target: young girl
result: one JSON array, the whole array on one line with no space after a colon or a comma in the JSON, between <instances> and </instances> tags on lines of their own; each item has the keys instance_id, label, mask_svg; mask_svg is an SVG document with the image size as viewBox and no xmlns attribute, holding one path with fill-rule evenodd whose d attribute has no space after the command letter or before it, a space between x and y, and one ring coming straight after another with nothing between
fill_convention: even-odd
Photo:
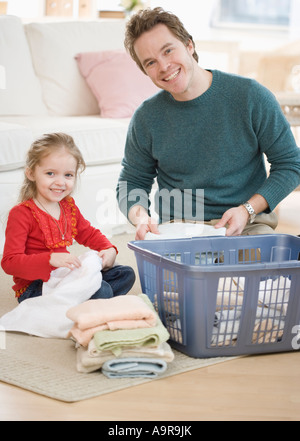
<instances>
[{"instance_id":1,"label":"young girl","mask_svg":"<svg viewBox=\"0 0 300 441\"><path fill-rule=\"evenodd\" d=\"M117 250L106 237L83 217L70 194L75 186L77 175L85 169L85 164L83 158L72 137L62 133L46 134L33 143L27 155L24 183L20 193L20 203L12 208L9 214L6 230L6 238L1 265L4 271L13 276L14 284L13 288L19 303L28 298L42 295L42 284L50 279L51 271L59 267L66 267L71 269L80 266L80 260L66 250L71 245L74 238L79 243L99 252L102 262L102 283L100 289L90 298L109 298L114 296L126 294L134 284L135 274L131 267L118 265L114 266Z\"/></svg>"}]
</instances>

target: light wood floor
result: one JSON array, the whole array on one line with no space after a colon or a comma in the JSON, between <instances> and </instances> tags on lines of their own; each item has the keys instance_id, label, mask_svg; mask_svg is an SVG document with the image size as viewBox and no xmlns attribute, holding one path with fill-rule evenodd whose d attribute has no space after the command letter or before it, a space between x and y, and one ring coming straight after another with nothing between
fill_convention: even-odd
<instances>
[{"instance_id":1,"label":"light wood floor","mask_svg":"<svg viewBox=\"0 0 300 441\"><path fill-rule=\"evenodd\" d=\"M300 356L299 352L286 353L244 357L216 365L148 383L88 400L69 404L46 398L22 389L2 383L0 383L0 420L46 421L62 420L134 421L196 421L237 420L300 421ZM281 224L277 232L300 234L300 231L294 231Z\"/></svg>"}]
</instances>

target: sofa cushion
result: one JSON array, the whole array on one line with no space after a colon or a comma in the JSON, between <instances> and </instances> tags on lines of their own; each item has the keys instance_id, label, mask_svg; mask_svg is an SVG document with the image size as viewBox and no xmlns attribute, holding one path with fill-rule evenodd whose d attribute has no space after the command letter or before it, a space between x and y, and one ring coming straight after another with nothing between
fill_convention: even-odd
<instances>
[{"instance_id":1,"label":"sofa cushion","mask_svg":"<svg viewBox=\"0 0 300 441\"><path fill-rule=\"evenodd\" d=\"M26 154L33 140L32 136L31 131L24 126L19 124L9 123L0 121L0 172L17 169L24 166Z\"/></svg>"},{"instance_id":2,"label":"sofa cushion","mask_svg":"<svg viewBox=\"0 0 300 441\"><path fill-rule=\"evenodd\" d=\"M154 94L159 90L153 83L137 66L129 54L124 51L118 50L113 51L93 52L77 54L76 58L80 71L91 89L97 100L100 110L100 116L107 118L124 118L131 117L133 113L136 109L145 99Z\"/></svg>"},{"instance_id":3,"label":"sofa cushion","mask_svg":"<svg viewBox=\"0 0 300 441\"><path fill-rule=\"evenodd\" d=\"M123 157L126 137L129 121L129 119L107 119L97 116L79 117L10 117L1 118L2 122L17 126L21 129L27 127L26 131L20 132L20 136L16 138L12 138L11 142L5 141L7 146L11 145L11 151L9 148L5 149L5 154L2 155L2 146L1 141L5 137L0 138L0 163L4 170L12 169L17 167L22 167L24 163L25 154L29 148L32 141L37 138L46 133L57 132L63 132L67 133L73 137L75 142L81 151L88 166L107 164L120 163ZM11 137L10 133L7 130L6 135ZM14 139L18 139L18 143L14 143ZM22 140L22 133L25 135Z\"/></svg>"},{"instance_id":4,"label":"sofa cushion","mask_svg":"<svg viewBox=\"0 0 300 441\"><path fill-rule=\"evenodd\" d=\"M39 81L35 74L32 64L30 52L22 24L20 19L16 17L15 16L0 16L0 64L2 67L1 71L5 74L4 89L0 88L0 115L23 115L46 114L47 111L42 99L41 88Z\"/></svg>"},{"instance_id":5,"label":"sofa cushion","mask_svg":"<svg viewBox=\"0 0 300 441\"><path fill-rule=\"evenodd\" d=\"M80 52L119 49L123 47L124 33L124 21L93 21L85 22L81 21L44 23L31 23L24 26L32 55L34 68L41 82L43 91L43 98L51 114L64 116L91 115L99 113L97 101L80 73L74 56Z\"/></svg>"}]
</instances>

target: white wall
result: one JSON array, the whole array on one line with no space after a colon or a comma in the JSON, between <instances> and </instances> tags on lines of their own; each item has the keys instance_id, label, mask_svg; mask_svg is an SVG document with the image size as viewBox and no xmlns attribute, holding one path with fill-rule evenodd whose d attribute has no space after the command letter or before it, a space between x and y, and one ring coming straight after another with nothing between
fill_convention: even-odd
<instances>
[{"instance_id":1,"label":"white wall","mask_svg":"<svg viewBox=\"0 0 300 441\"><path fill-rule=\"evenodd\" d=\"M241 50L265 51L274 50L281 46L296 39L300 39L300 0L292 0L293 4L291 15L291 27L289 32L283 32L275 33L265 31L261 32L256 31L215 29L210 27L211 15L215 7L218 0L145 0L147 5L153 7L160 6L178 15L184 24L195 40L239 41ZM8 0L8 14L20 16L27 21L42 19L45 12L45 0ZM93 0L95 5L95 10L110 8L112 9L119 8L120 0ZM74 0L74 11L79 0ZM76 19L78 14L74 13L73 18Z\"/></svg>"},{"instance_id":2,"label":"white wall","mask_svg":"<svg viewBox=\"0 0 300 441\"><path fill-rule=\"evenodd\" d=\"M211 17L213 12L217 6L218 0L151 0L151 7L160 6L174 13L179 16L186 28L196 41L197 40L239 41L241 50L249 51L270 51L275 50L279 47L284 45L295 39L300 39L300 0L292 0L291 23L291 28L287 31L273 31L252 29L219 29L210 27Z\"/></svg>"},{"instance_id":3,"label":"white wall","mask_svg":"<svg viewBox=\"0 0 300 441\"><path fill-rule=\"evenodd\" d=\"M42 17L45 12L45 1L41 0L8 0L7 13L9 15L14 15L19 16L23 18L38 17Z\"/></svg>"},{"instance_id":4,"label":"white wall","mask_svg":"<svg viewBox=\"0 0 300 441\"><path fill-rule=\"evenodd\" d=\"M300 1L298 0L292 0L291 22L290 31L293 38L300 38Z\"/></svg>"},{"instance_id":5,"label":"white wall","mask_svg":"<svg viewBox=\"0 0 300 441\"><path fill-rule=\"evenodd\" d=\"M215 0L205 1L201 0L201 2L198 0L162 0L158 1L154 0L151 0L151 7L155 7L160 6L166 10L172 12L179 17L188 31L193 36L194 40L202 38L202 36L207 34L210 28L210 18L215 6Z\"/></svg>"}]
</instances>

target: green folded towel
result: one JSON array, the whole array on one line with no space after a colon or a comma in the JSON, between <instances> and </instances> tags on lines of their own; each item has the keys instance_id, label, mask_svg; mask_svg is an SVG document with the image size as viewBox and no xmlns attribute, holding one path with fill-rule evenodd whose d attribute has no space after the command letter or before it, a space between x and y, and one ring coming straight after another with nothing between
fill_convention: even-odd
<instances>
[{"instance_id":1,"label":"green folded towel","mask_svg":"<svg viewBox=\"0 0 300 441\"><path fill-rule=\"evenodd\" d=\"M115 356L119 356L122 352L122 347L139 346L156 346L168 340L170 336L167 330L162 323L158 315L157 316L157 325L150 328L143 328L124 330L105 330L99 331L94 334L94 343L98 351L110 350ZM154 310L154 308L148 296L144 294L138 295L143 299L148 306Z\"/></svg>"}]
</instances>

